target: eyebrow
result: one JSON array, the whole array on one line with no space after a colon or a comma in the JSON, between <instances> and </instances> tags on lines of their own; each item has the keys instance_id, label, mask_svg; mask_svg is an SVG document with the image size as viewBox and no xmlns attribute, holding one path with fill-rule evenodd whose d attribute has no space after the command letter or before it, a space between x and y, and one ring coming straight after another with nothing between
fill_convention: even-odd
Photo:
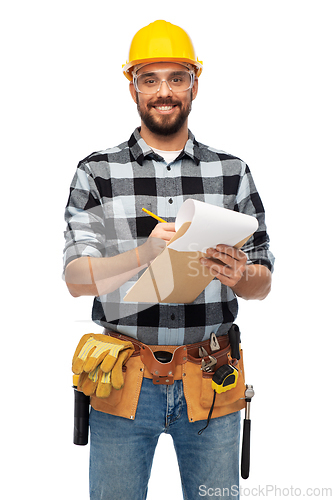
<instances>
[{"instance_id":1,"label":"eyebrow","mask_svg":"<svg viewBox=\"0 0 333 500\"><path fill-rule=\"evenodd\" d=\"M160 71L144 73L137 75L138 77L143 76L147 77L152 76L157 76L158 74L159 73L163 71L163 70ZM188 71L184 70L177 70L175 71L171 71L169 75L170 76L176 76Z\"/></svg>"}]
</instances>

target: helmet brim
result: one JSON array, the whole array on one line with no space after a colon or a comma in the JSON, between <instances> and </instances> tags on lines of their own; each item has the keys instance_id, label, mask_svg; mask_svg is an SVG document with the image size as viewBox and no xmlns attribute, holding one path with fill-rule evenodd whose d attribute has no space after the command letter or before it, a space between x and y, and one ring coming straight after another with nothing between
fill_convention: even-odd
<instances>
[{"instance_id":1,"label":"helmet brim","mask_svg":"<svg viewBox=\"0 0 333 500\"><path fill-rule=\"evenodd\" d=\"M197 61L185 58L164 58L158 57L160 58L141 59L135 60L125 64L122 68L123 73L128 80L131 81L133 80L133 72L134 68L138 65L162 62L166 62L183 63L191 64L194 68L196 78L199 77L202 72L203 68L202 61L197 60Z\"/></svg>"}]
</instances>

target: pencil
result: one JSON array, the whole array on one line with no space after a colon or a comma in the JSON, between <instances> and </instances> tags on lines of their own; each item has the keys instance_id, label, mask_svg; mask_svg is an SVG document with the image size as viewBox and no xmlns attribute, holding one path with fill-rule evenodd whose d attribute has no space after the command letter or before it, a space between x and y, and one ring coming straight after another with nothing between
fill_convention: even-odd
<instances>
[{"instance_id":1,"label":"pencil","mask_svg":"<svg viewBox=\"0 0 333 500\"><path fill-rule=\"evenodd\" d=\"M161 222L165 223L168 222L164 220L151 212L144 208L142 208L143 211L157 220Z\"/></svg>"}]
</instances>

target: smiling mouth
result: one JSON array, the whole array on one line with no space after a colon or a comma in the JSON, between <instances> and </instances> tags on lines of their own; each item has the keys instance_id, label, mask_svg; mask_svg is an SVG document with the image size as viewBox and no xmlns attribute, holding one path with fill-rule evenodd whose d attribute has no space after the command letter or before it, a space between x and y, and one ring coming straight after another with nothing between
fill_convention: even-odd
<instances>
[{"instance_id":1,"label":"smiling mouth","mask_svg":"<svg viewBox=\"0 0 333 500\"><path fill-rule=\"evenodd\" d=\"M177 105L171 105L163 104L165 105L160 105L152 106L159 114L163 114L167 115L168 114L172 114Z\"/></svg>"},{"instance_id":2,"label":"smiling mouth","mask_svg":"<svg viewBox=\"0 0 333 500\"><path fill-rule=\"evenodd\" d=\"M175 106L171 105L166 105L162 106L154 106L156 110L157 109L161 111L168 111L172 110Z\"/></svg>"}]
</instances>

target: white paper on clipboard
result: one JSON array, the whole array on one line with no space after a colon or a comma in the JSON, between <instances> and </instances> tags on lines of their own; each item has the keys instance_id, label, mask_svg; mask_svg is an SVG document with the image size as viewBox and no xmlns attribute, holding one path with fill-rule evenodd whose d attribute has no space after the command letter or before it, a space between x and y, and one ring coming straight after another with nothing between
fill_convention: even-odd
<instances>
[{"instance_id":1,"label":"white paper on clipboard","mask_svg":"<svg viewBox=\"0 0 333 500\"><path fill-rule=\"evenodd\" d=\"M224 244L234 246L247 237L255 232L258 228L258 222L256 218L252 216L192 199L188 199L182 205L176 217L175 226L177 232L186 221L191 223L185 234L170 243L167 247L180 252L195 251L205 252L210 247L214 248L219 244Z\"/></svg>"}]
</instances>

